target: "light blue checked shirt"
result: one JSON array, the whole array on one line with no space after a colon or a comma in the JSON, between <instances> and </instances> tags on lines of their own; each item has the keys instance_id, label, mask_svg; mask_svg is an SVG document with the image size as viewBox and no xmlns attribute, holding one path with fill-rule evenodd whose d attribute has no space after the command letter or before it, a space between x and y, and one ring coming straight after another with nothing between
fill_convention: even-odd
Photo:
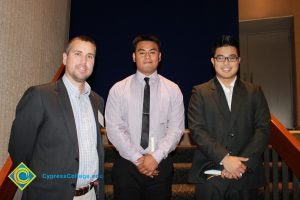
<instances>
[{"instance_id":1,"label":"light blue checked shirt","mask_svg":"<svg viewBox=\"0 0 300 200\"><path fill-rule=\"evenodd\" d=\"M98 175L99 166L99 160L97 150L97 137L96 124L94 115L89 96L91 89L86 81L84 91L81 95L78 88L71 83L65 74L62 79L66 87L71 103L76 126L78 143L79 147L79 167L77 183L77 188L83 187L88 185L92 181L96 180L95 175Z\"/></svg>"}]
</instances>

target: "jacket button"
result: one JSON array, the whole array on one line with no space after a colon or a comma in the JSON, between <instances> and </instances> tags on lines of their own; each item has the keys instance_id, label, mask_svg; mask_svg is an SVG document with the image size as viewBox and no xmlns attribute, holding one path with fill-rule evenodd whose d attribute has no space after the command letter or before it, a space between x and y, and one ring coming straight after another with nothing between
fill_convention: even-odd
<instances>
[{"instance_id":1,"label":"jacket button","mask_svg":"<svg viewBox=\"0 0 300 200\"><path fill-rule=\"evenodd\" d=\"M77 157L74 159L78 162L79 162L79 158Z\"/></svg>"},{"instance_id":2,"label":"jacket button","mask_svg":"<svg viewBox=\"0 0 300 200\"><path fill-rule=\"evenodd\" d=\"M70 185L75 188L77 186L75 185L77 184L73 183Z\"/></svg>"},{"instance_id":3,"label":"jacket button","mask_svg":"<svg viewBox=\"0 0 300 200\"><path fill-rule=\"evenodd\" d=\"M233 133L231 133L230 136L233 137L236 135Z\"/></svg>"}]
</instances>

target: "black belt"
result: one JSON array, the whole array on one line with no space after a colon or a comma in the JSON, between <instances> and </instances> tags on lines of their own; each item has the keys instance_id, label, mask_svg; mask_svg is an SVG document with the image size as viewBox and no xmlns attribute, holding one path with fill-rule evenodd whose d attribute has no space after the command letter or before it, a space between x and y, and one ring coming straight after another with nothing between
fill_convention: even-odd
<instances>
[{"instance_id":1,"label":"black belt","mask_svg":"<svg viewBox=\"0 0 300 200\"><path fill-rule=\"evenodd\" d=\"M97 180L94 181L90 183L89 184L88 186L76 189L74 192L74 196L80 196L84 195L96 186L99 185L99 181Z\"/></svg>"}]
</instances>

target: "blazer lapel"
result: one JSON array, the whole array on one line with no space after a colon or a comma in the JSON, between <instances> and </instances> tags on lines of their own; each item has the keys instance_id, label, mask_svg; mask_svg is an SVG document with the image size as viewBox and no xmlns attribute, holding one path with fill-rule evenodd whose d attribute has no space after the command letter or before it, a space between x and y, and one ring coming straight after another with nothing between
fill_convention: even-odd
<instances>
[{"instance_id":1,"label":"blazer lapel","mask_svg":"<svg viewBox=\"0 0 300 200\"><path fill-rule=\"evenodd\" d=\"M63 115L65 120L68 131L67 131L70 135L70 139L74 144L74 148L76 149L76 153L79 155L78 143L76 126L72 108L71 103L69 98L68 93L62 79L61 79L57 81L57 85L58 99L61 106L61 110L63 111Z\"/></svg>"},{"instance_id":2,"label":"blazer lapel","mask_svg":"<svg viewBox=\"0 0 300 200\"><path fill-rule=\"evenodd\" d=\"M247 94L244 87L243 88L242 82L238 79L237 79L234 87L233 92L231 108L231 119L230 126L232 127L234 124L238 116L239 111L241 110L240 107L241 103L243 102L246 95Z\"/></svg>"},{"instance_id":3,"label":"blazer lapel","mask_svg":"<svg viewBox=\"0 0 300 200\"><path fill-rule=\"evenodd\" d=\"M226 98L223 90L222 87L216 78L214 78L211 82L210 88L213 90L212 95L213 98L220 111L225 119L228 121L230 120L231 115Z\"/></svg>"},{"instance_id":4,"label":"blazer lapel","mask_svg":"<svg viewBox=\"0 0 300 200\"><path fill-rule=\"evenodd\" d=\"M99 110L99 106L97 106L97 102L94 97L93 93L91 91L91 94L89 96L92 107L94 114L95 120L96 122L97 132L98 134L101 127L100 124L98 120L98 112L100 112Z\"/></svg>"}]
</instances>

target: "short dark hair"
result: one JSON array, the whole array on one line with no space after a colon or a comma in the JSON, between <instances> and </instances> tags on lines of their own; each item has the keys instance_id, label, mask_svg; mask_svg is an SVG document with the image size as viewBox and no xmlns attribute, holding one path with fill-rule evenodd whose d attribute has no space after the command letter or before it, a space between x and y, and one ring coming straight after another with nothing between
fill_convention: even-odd
<instances>
[{"instance_id":1,"label":"short dark hair","mask_svg":"<svg viewBox=\"0 0 300 200\"><path fill-rule=\"evenodd\" d=\"M216 49L222 47L231 46L236 48L238 56L240 56L240 52L239 45L238 41L233 38L232 36L228 35L222 35L221 37L217 38L217 39L214 44L212 48L212 57L216 56L215 55Z\"/></svg>"},{"instance_id":2,"label":"short dark hair","mask_svg":"<svg viewBox=\"0 0 300 200\"><path fill-rule=\"evenodd\" d=\"M158 47L158 49L161 53L161 43L160 41L156 36L152 35L140 35L136 37L135 37L132 43L133 52L137 51L136 50L137 44L142 41L151 41L156 43Z\"/></svg>"},{"instance_id":3,"label":"short dark hair","mask_svg":"<svg viewBox=\"0 0 300 200\"><path fill-rule=\"evenodd\" d=\"M86 35L80 35L75 37L74 37L70 39L66 47L65 52L66 53L68 54L70 50L72 45L71 45L73 41L78 40L79 40L92 43L96 48L96 44L94 40L90 37Z\"/></svg>"}]
</instances>

